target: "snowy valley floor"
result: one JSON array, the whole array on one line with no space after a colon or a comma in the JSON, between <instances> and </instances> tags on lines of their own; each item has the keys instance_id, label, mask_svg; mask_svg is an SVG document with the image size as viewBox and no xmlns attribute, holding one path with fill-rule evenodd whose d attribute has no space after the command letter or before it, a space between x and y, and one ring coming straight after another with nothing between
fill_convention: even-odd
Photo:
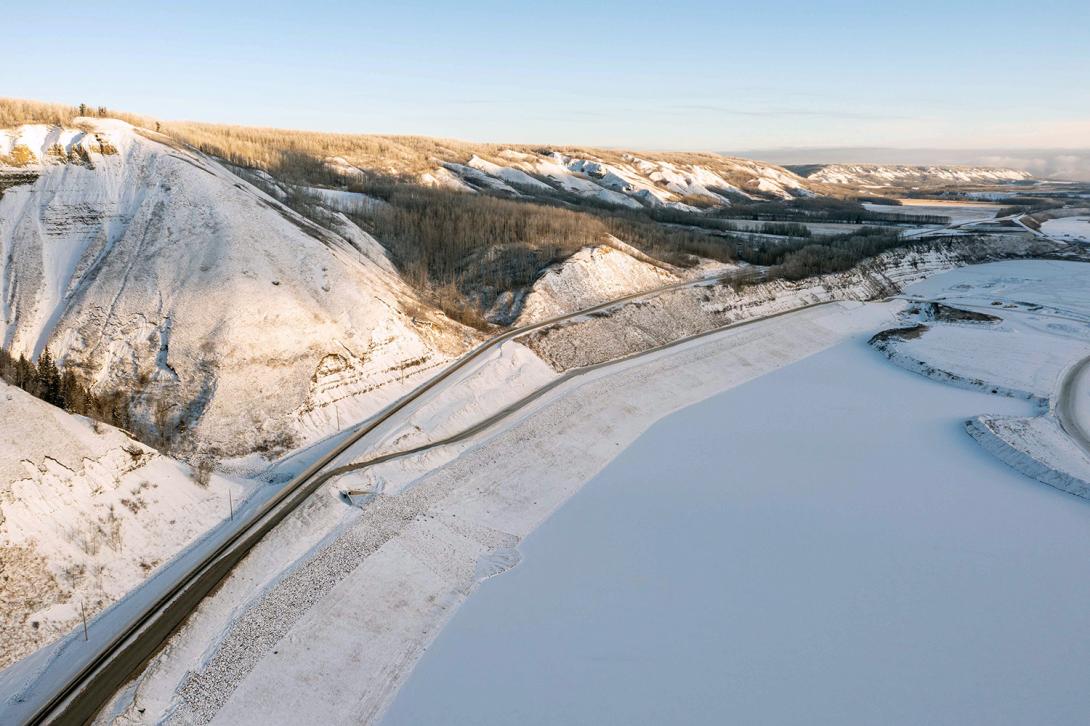
<instances>
[{"instance_id":1,"label":"snowy valley floor","mask_svg":"<svg viewBox=\"0 0 1090 726\"><path fill-rule=\"evenodd\" d=\"M1032 415L1032 403L956 388L900 370L864 344L871 333L900 324L906 303L837 303L728 331L588 374L563 385L497 427L458 445L332 481L259 546L105 714L104 722L251 723L379 721L419 659L420 666L388 715L390 723L631 722L750 720L767 705L772 723L815 721L867 723L903 703L904 722L1071 722L1085 703L1073 681L1084 670L1090 619L1078 605L1086 600L1087 503L1023 477L985 452L964 431L964 419L981 414ZM1012 262L1001 277L1023 297L1043 263ZM530 540L522 541L591 479L593 483ZM536 587L550 596L530 606L516 590ZM934 278L935 292L980 266ZM480 581L518 564L521 552L527 560L470 597ZM1026 388L1049 389L1049 374L1037 372ZM933 338L933 351L953 350L942 334ZM517 349L489 363L505 368ZM420 658L452 617L432 653Z\"/></svg>"}]
</instances>

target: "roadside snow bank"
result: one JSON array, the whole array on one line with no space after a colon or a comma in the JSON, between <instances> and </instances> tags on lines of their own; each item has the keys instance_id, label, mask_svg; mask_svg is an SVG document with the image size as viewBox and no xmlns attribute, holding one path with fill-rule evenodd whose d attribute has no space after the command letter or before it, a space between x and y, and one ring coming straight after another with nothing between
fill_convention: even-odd
<instances>
[{"instance_id":1,"label":"roadside snow bank","mask_svg":"<svg viewBox=\"0 0 1090 726\"><path fill-rule=\"evenodd\" d=\"M981 415L966 421L966 430L984 449L1011 467L1036 480L1085 499L1090 499L1090 457L1062 430L1054 417L1049 415L1028 418L994 417Z\"/></svg>"}]
</instances>

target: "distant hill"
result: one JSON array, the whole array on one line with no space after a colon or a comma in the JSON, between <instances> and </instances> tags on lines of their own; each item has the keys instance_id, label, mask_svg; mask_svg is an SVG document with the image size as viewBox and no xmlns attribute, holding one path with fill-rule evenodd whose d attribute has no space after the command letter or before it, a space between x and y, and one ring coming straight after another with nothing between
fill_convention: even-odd
<instances>
[{"instance_id":1,"label":"distant hill","mask_svg":"<svg viewBox=\"0 0 1090 726\"><path fill-rule=\"evenodd\" d=\"M971 166L851 164L810 164L787 166L789 170L811 181L819 183L860 188L912 187L966 184L1000 184L1022 182L1032 180L1034 176L1027 172L1010 168Z\"/></svg>"}]
</instances>

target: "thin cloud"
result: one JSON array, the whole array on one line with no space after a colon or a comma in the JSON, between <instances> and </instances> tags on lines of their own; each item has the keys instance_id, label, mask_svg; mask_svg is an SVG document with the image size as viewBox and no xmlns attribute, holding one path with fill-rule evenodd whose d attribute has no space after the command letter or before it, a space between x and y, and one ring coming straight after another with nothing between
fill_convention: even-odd
<instances>
[{"instance_id":1,"label":"thin cloud","mask_svg":"<svg viewBox=\"0 0 1090 726\"><path fill-rule=\"evenodd\" d=\"M749 117L780 117L833 118L847 118L865 120L915 120L916 117L903 115L846 111L832 111L820 109L743 109L715 105L699 104L688 104L672 107L679 110L709 111L731 115Z\"/></svg>"}]
</instances>

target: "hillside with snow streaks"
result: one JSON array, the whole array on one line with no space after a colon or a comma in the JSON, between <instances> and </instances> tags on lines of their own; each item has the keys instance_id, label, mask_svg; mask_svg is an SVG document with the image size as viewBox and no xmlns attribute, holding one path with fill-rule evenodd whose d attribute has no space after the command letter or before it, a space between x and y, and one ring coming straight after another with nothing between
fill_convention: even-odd
<instances>
[{"instance_id":1,"label":"hillside with snow streaks","mask_svg":"<svg viewBox=\"0 0 1090 726\"><path fill-rule=\"evenodd\" d=\"M517 324L526 325L585 308L627 295L668 285L682 279L681 270L672 270L642 261L625 251L623 243L613 241L616 246L606 245L584 248L563 262L549 268L534 284L524 300Z\"/></svg>"},{"instance_id":2,"label":"hillside with snow streaks","mask_svg":"<svg viewBox=\"0 0 1090 726\"><path fill-rule=\"evenodd\" d=\"M466 159L444 159L434 168L418 177L425 184L471 192L484 191L515 197L530 197L559 193L571 194L603 205L633 209L668 207L689 212L699 211L699 206L730 206L732 199L774 199L787 200L815 195L813 185L785 169L766 163L707 154L640 154L580 149L560 151L528 148L522 149L483 149ZM343 168L342 160L332 159L327 162L333 168Z\"/></svg>"},{"instance_id":3,"label":"hillside with snow streaks","mask_svg":"<svg viewBox=\"0 0 1090 726\"><path fill-rule=\"evenodd\" d=\"M791 167L808 180L831 185L862 187L925 186L947 184L996 184L1022 182L1034 178L1029 172L1006 168L988 167L883 165L877 164L830 164L822 165Z\"/></svg>"},{"instance_id":4,"label":"hillside with snow streaks","mask_svg":"<svg viewBox=\"0 0 1090 726\"><path fill-rule=\"evenodd\" d=\"M79 368L99 390L138 388L163 405L141 413L144 419L183 434L183 447L229 458L258 450L273 455L340 428L361 412L373 410L468 346L471 334L438 313L421 313L413 292L398 278L380 244L341 215L330 220L336 234L303 218L210 159L118 121L80 119L72 130L31 124L0 134L0 179L8 179L0 203L0 291L3 302L2 344L16 355L35 356L48 346L56 357Z\"/></svg>"}]
</instances>

